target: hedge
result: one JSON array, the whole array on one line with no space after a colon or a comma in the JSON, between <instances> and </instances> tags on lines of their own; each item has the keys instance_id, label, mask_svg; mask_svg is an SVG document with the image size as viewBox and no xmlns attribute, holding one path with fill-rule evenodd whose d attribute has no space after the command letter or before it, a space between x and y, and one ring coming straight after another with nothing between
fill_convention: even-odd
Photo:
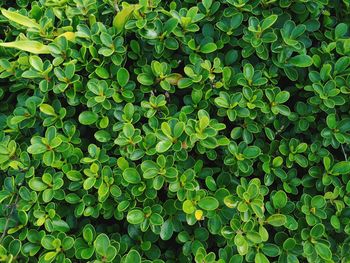
<instances>
[{"instance_id":1,"label":"hedge","mask_svg":"<svg viewBox=\"0 0 350 263\"><path fill-rule=\"evenodd\" d=\"M159 263L163 262L232 263L252 262L257 263L350 262L350 17L350 0L175 0L171 1L151 0L0 0L0 262L74 263L83 262Z\"/></svg>"}]
</instances>

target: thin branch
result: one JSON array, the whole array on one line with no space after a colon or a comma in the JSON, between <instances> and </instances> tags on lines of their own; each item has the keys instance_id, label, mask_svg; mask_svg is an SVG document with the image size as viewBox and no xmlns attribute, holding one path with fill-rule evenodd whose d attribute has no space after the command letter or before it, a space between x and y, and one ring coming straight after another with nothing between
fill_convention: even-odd
<instances>
[{"instance_id":1,"label":"thin branch","mask_svg":"<svg viewBox=\"0 0 350 263\"><path fill-rule=\"evenodd\" d=\"M120 10L118 4L119 1L115 0L113 4L114 9L118 12L120 12Z\"/></svg>"},{"instance_id":2,"label":"thin branch","mask_svg":"<svg viewBox=\"0 0 350 263\"><path fill-rule=\"evenodd\" d=\"M344 155L346 162L348 160L347 155L344 148L342 144L341 143L341 148Z\"/></svg>"},{"instance_id":3,"label":"thin branch","mask_svg":"<svg viewBox=\"0 0 350 263\"><path fill-rule=\"evenodd\" d=\"M0 243L2 243L2 241L6 234L8 229L7 230L9 222L16 206L19 198L19 196L18 194L15 201L12 205L12 207L10 212L5 223L4 230L4 231L1 236L0 239Z\"/></svg>"}]
</instances>

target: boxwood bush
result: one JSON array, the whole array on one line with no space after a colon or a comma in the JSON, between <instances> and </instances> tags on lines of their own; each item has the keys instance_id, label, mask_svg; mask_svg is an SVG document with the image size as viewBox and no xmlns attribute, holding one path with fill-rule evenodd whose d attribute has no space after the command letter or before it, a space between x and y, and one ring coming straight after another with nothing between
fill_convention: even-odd
<instances>
[{"instance_id":1,"label":"boxwood bush","mask_svg":"<svg viewBox=\"0 0 350 263\"><path fill-rule=\"evenodd\" d=\"M115 262L130 263L153 262L244 263L350 262L350 65L350 0L187 0L181 1L137 0L0 0L0 244L0 262Z\"/></svg>"}]
</instances>

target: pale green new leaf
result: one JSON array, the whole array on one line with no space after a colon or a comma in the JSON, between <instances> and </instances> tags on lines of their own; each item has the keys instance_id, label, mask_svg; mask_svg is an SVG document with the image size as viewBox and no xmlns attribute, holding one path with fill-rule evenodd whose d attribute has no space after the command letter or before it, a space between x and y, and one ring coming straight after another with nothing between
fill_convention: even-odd
<instances>
[{"instance_id":1,"label":"pale green new leaf","mask_svg":"<svg viewBox=\"0 0 350 263\"><path fill-rule=\"evenodd\" d=\"M37 41L29 40L18 40L18 41L2 43L0 43L0 46L4 47L13 48L28 52L34 54L50 54L50 52L47 45L45 45Z\"/></svg>"},{"instance_id":2,"label":"pale green new leaf","mask_svg":"<svg viewBox=\"0 0 350 263\"><path fill-rule=\"evenodd\" d=\"M129 5L131 6L124 7L115 17L113 21L113 25L117 30L118 33L122 32L126 23L130 18L134 10L138 9L138 5Z\"/></svg>"},{"instance_id":3,"label":"pale green new leaf","mask_svg":"<svg viewBox=\"0 0 350 263\"><path fill-rule=\"evenodd\" d=\"M19 24L29 28L34 28L39 29L41 28L39 24L34 20L18 13L16 12L10 11L3 9L2 8L1 12L5 17L11 21L12 21Z\"/></svg>"}]
</instances>

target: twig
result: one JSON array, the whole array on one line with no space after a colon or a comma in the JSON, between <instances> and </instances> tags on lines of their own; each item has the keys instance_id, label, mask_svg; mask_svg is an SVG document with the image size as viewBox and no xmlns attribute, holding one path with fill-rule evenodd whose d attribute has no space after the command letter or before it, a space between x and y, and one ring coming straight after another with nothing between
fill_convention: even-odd
<instances>
[{"instance_id":1,"label":"twig","mask_svg":"<svg viewBox=\"0 0 350 263\"><path fill-rule=\"evenodd\" d=\"M11 217L17 204L19 197L19 196L18 194L15 201L12 205L12 207L8 217L5 223L4 230L4 231L1 236L0 239L0 243L2 243L2 241L5 236L7 232L8 225Z\"/></svg>"},{"instance_id":2,"label":"twig","mask_svg":"<svg viewBox=\"0 0 350 263\"><path fill-rule=\"evenodd\" d=\"M114 2L114 8L117 12L121 12L120 11L118 4L118 1L116 0Z\"/></svg>"},{"instance_id":3,"label":"twig","mask_svg":"<svg viewBox=\"0 0 350 263\"><path fill-rule=\"evenodd\" d=\"M344 148L342 144L341 145L342 151L344 155L346 162L348 160L347 155Z\"/></svg>"}]
</instances>

